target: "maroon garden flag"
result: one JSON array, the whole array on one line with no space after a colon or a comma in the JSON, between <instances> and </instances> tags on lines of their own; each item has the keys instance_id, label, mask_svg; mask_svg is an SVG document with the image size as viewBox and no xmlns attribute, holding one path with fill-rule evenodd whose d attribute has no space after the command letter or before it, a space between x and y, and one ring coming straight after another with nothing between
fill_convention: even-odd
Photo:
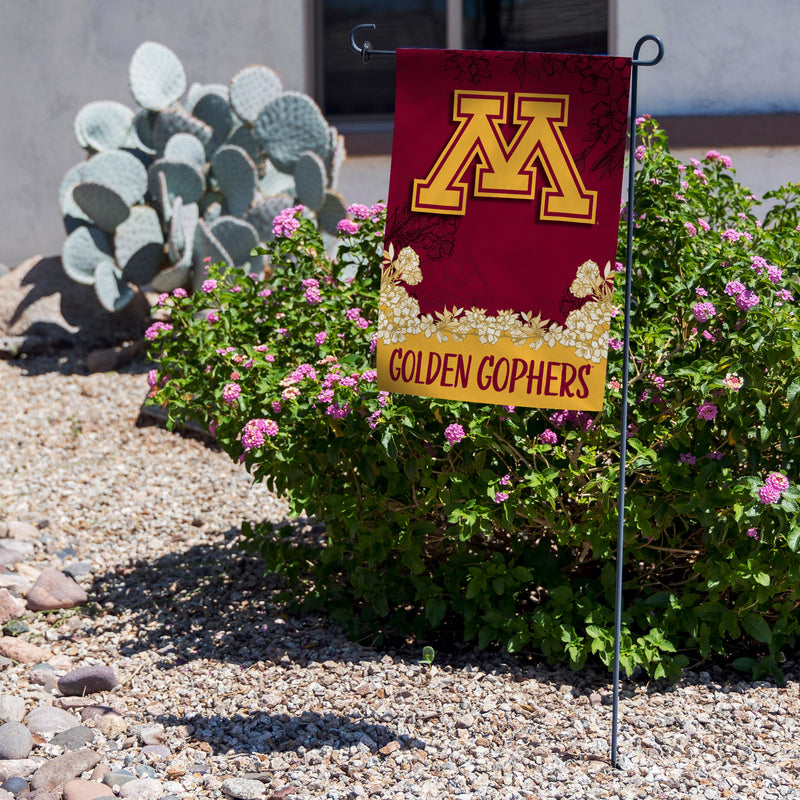
<instances>
[{"instance_id":1,"label":"maroon garden flag","mask_svg":"<svg viewBox=\"0 0 800 800\"><path fill-rule=\"evenodd\" d=\"M624 159L631 59L627 58L531 53L427 50L398 50L396 108L378 335L378 384L380 389L440 398L547 408L599 410L602 406Z\"/></svg>"}]
</instances>

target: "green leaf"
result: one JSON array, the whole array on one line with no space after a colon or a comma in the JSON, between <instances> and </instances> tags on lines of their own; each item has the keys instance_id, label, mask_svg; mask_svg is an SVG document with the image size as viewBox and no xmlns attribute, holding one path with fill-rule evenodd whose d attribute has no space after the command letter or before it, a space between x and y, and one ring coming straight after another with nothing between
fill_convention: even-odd
<instances>
[{"instance_id":1,"label":"green leaf","mask_svg":"<svg viewBox=\"0 0 800 800\"><path fill-rule=\"evenodd\" d=\"M789 547L793 552L797 552L800 547L800 524L793 522L787 536L787 542Z\"/></svg>"},{"instance_id":2,"label":"green leaf","mask_svg":"<svg viewBox=\"0 0 800 800\"><path fill-rule=\"evenodd\" d=\"M757 641L768 644L772 641L772 633L768 624L762 616L756 613L748 613L740 620L744 631Z\"/></svg>"},{"instance_id":3,"label":"green leaf","mask_svg":"<svg viewBox=\"0 0 800 800\"><path fill-rule=\"evenodd\" d=\"M447 601L442 596L429 598L425 604L425 613L431 627L435 628L439 626L443 620L447 609Z\"/></svg>"}]
</instances>

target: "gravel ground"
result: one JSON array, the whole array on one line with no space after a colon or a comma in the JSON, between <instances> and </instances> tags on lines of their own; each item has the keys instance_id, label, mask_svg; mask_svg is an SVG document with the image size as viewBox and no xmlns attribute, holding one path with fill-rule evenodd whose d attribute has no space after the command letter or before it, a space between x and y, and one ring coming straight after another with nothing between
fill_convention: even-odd
<instances>
[{"instance_id":1,"label":"gravel ground","mask_svg":"<svg viewBox=\"0 0 800 800\"><path fill-rule=\"evenodd\" d=\"M635 683L623 685L619 738L620 770L609 766L611 711L609 678L591 670L579 673L500 653L438 653L433 667L419 664L416 650L389 653L352 643L321 617L292 618L273 602L277 586L256 560L236 548L240 520L283 519L287 508L224 455L198 440L135 424L146 390L146 365L140 361L118 372L88 374L79 355L0 362L0 520L25 520L39 528L27 560L8 569L31 581L43 567L72 568L91 599L83 607L26 616L30 630L21 637L48 650L57 676L80 666L105 665L114 669L120 683L92 702L114 707L122 720L117 727L86 721L102 765L148 775L150 797L203 798L239 797L294 798L578 798L800 798L799 666L788 664L786 686L748 682L723 669L698 667L675 686ZM24 698L27 710L69 704L35 666L5 661L0 672L0 695ZM63 752L47 735L35 737L31 758L38 764Z\"/></svg>"}]
</instances>

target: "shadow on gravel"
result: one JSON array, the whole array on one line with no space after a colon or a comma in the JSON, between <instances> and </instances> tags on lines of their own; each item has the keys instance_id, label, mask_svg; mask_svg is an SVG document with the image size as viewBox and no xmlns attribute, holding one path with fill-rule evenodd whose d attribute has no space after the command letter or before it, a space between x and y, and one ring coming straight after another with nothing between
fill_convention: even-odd
<instances>
[{"instance_id":1,"label":"shadow on gravel","mask_svg":"<svg viewBox=\"0 0 800 800\"><path fill-rule=\"evenodd\" d=\"M209 743L215 753L225 753L232 749L239 753L269 753L295 751L302 747L309 750L327 747L342 751L362 742L371 751L384 747L391 742L398 742L400 749L425 749L431 746L417 738L402 734L390 727L335 714L322 714L306 711L296 716L258 711L245 715L201 717L197 716L185 717L167 714L158 716L158 722L166 727L190 725L194 728L192 740ZM243 731L248 744L243 744Z\"/></svg>"},{"instance_id":2,"label":"shadow on gravel","mask_svg":"<svg viewBox=\"0 0 800 800\"><path fill-rule=\"evenodd\" d=\"M266 573L262 560L238 549L239 529L233 528L223 533L208 533L209 544L181 545L182 540L196 537L192 532L175 535L175 551L152 560L137 561L94 579L93 599L105 607L104 626L109 626L115 614L120 617L120 626L136 632L134 637L119 641L120 654L130 656L147 650L160 654L159 668L170 669L195 660L207 658L239 665L245 669L261 661L283 662L301 665L328 660L375 663L388 654L395 660L414 664L421 656L423 642L396 640L379 649L349 640L344 630L330 622L323 613L300 616L289 615L274 599L284 586L278 577ZM480 652L471 644L448 637L434 642L436 667L469 672L479 670L512 676L516 682L533 680L554 685L569 685L575 696L608 689L609 677L604 671L588 667L577 674L564 665L549 666L534 656L489 649ZM293 524L307 533L311 527L298 520ZM633 695L636 684L623 687L623 694Z\"/></svg>"},{"instance_id":3,"label":"shadow on gravel","mask_svg":"<svg viewBox=\"0 0 800 800\"><path fill-rule=\"evenodd\" d=\"M343 632L321 617L309 616L298 618L287 616L272 600L282 585L277 577L265 574L262 560L239 550L236 540L239 531L235 528L221 534L209 534L209 544L194 544L183 550L181 539L198 538L198 533L176 534L175 551L150 561L135 561L110 573L95 577L93 592L95 600L107 608L104 624L109 625L109 616L125 614L126 620L120 624L136 631L135 638L120 641L120 653L128 656L147 650L154 650L163 657L158 666L167 669L197 659L208 658L246 666L262 660L279 661L284 655L297 663L336 657L349 642Z\"/></svg>"},{"instance_id":4,"label":"shadow on gravel","mask_svg":"<svg viewBox=\"0 0 800 800\"><path fill-rule=\"evenodd\" d=\"M72 346L65 344L45 345L41 353L22 354L15 358L8 359L9 363L20 369L26 376L36 376L48 374L75 375L88 375L92 373L88 366L92 357L101 351L88 349L82 346ZM121 373L138 375L147 373L153 366L145 354L137 354L134 358L113 370ZM121 345L115 348L108 348L109 351L123 349L130 345Z\"/></svg>"},{"instance_id":5,"label":"shadow on gravel","mask_svg":"<svg viewBox=\"0 0 800 800\"><path fill-rule=\"evenodd\" d=\"M127 656L154 650L160 657L157 666L166 670L203 658L240 665L244 670L262 661L300 665L329 660L353 663L376 662L388 654L396 661L414 664L420 657L423 644L434 644L436 651L435 663L439 668L469 673L477 670L511 677L516 682L534 681L569 691L575 699L599 695L602 705L611 705L611 675L601 667L589 665L576 674L566 665L549 665L534 654L510 654L499 649L481 651L454 638L430 642L395 641L378 649L350 641L344 630L331 623L323 613L294 617L274 600L283 585L278 577L266 574L262 560L238 549L238 529L207 533L208 544L182 545L183 541L204 535L192 530L175 535L175 551L156 559L135 562L95 578L93 595L105 608L103 625L108 627L115 614L121 617L119 626L135 632L130 639L119 641L120 653ZM702 685L712 690L741 691L751 684L746 677L726 665L706 663L684 673L683 685ZM670 694L675 688L664 681L650 681L643 675L640 680L622 680L621 700L629 699L644 690L649 695ZM236 721L219 716L209 728L237 725ZM786 664L787 679L794 680L798 671L794 664ZM296 521L298 532L312 529L301 520Z\"/></svg>"}]
</instances>

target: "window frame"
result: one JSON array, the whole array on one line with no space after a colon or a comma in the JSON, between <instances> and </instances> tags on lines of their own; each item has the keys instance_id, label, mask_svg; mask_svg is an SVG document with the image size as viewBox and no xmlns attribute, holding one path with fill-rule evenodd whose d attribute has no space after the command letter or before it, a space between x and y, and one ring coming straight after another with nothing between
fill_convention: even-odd
<instances>
[{"instance_id":1,"label":"window frame","mask_svg":"<svg viewBox=\"0 0 800 800\"><path fill-rule=\"evenodd\" d=\"M327 115L329 122L336 127L345 138L348 154L354 156L391 155L393 128L393 114L376 114L376 115L352 116ZM324 88L324 64L321 56L322 48L324 0L306 0L305 7L308 34L306 38L307 72L309 91L323 110L325 105ZM463 0L445 0L446 28L446 49L463 49ZM616 39L616 0L607 0L607 52L611 52ZM381 42L378 49L389 48L391 44ZM358 57L353 52L353 59Z\"/></svg>"}]
</instances>

